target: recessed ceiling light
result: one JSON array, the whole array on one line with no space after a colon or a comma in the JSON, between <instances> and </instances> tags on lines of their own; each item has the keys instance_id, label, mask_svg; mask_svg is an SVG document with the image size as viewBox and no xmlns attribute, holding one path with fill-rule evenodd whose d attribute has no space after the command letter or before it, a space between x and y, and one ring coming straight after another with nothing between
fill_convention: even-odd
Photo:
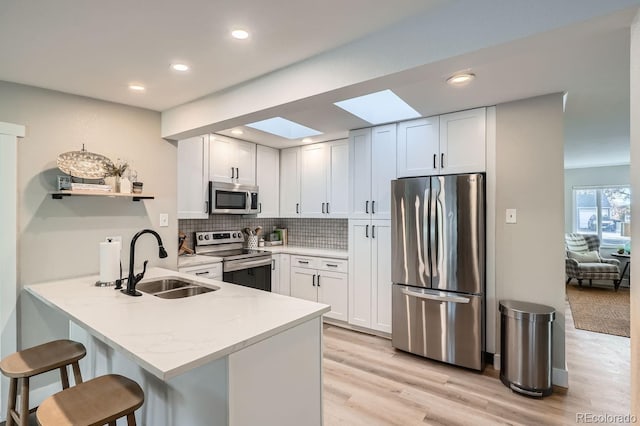
<instances>
[{"instance_id":1,"label":"recessed ceiling light","mask_svg":"<svg viewBox=\"0 0 640 426\"><path fill-rule=\"evenodd\" d=\"M171 65L171 68L176 71L184 72L189 70L190 68L188 65L180 63L176 63Z\"/></svg>"},{"instance_id":2,"label":"recessed ceiling light","mask_svg":"<svg viewBox=\"0 0 640 426\"><path fill-rule=\"evenodd\" d=\"M312 139L310 138L306 138L302 139L302 142L305 143L311 143L312 141Z\"/></svg>"},{"instance_id":3,"label":"recessed ceiling light","mask_svg":"<svg viewBox=\"0 0 640 426\"><path fill-rule=\"evenodd\" d=\"M242 135L243 133L244 132L240 129L235 129L231 130L231 133L235 135Z\"/></svg>"},{"instance_id":4,"label":"recessed ceiling light","mask_svg":"<svg viewBox=\"0 0 640 426\"><path fill-rule=\"evenodd\" d=\"M139 84L130 84L129 87L130 90L138 92L143 92L146 90L145 87Z\"/></svg>"},{"instance_id":5,"label":"recessed ceiling light","mask_svg":"<svg viewBox=\"0 0 640 426\"><path fill-rule=\"evenodd\" d=\"M246 126L265 132L289 139L298 139L322 134L323 133L313 129L283 118L281 116L272 118L248 124Z\"/></svg>"},{"instance_id":6,"label":"recessed ceiling light","mask_svg":"<svg viewBox=\"0 0 640 426\"><path fill-rule=\"evenodd\" d=\"M404 120L420 117L420 114L392 91L388 89L381 91L337 102L333 104L360 118L372 124L378 124Z\"/></svg>"},{"instance_id":7,"label":"recessed ceiling light","mask_svg":"<svg viewBox=\"0 0 640 426\"><path fill-rule=\"evenodd\" d=\"M472 80L475 78L475 74L471 73L459 73L451 76L446 80L449 85L458 86L466 85L467 84Z\"/></svg>"},{"instance_id":8,"label":"recessed ceiling light","mask_svg":"<svg viewBox=\"0 0 640 426\"><path fill-rule=\"evenodd\" d=\"M231 32L232 37L233 37L240 40L248 39L249 35L248 31L241 29L236 29Z\"/></svg>"}]
</instances>

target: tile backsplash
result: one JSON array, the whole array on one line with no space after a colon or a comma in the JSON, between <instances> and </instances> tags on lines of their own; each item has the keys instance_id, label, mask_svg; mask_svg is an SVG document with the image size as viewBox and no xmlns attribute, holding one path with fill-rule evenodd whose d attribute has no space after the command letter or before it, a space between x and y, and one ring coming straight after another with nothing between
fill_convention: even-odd
<instances>
[{"instance_id":1,"label":"tile backsplash","mask_svg":"<svg viewBox=\"0 0 640 426\"><path fill-rule=\"evenodd\" d=\"M265 232L269 232L275 227L288 229L288 244L296 246L348 250L348 219L327 219L289 218L269 219L247 218L236 215L213 215L206 219L179 219L178 229L187 235L187 243L189 247L193 247L193 232L229 230L240 230L246 227L253 229L260 225Z\"/></svg>"}]
</instances>

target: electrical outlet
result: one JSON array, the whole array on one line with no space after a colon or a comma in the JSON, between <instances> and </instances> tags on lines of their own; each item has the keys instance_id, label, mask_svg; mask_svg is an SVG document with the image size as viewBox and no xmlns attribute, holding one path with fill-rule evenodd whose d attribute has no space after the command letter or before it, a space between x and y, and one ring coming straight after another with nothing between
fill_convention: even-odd
<instances>
[{"instance_id":1,"label":"electrical outlet","mask_svg":"<svg viewBox=\"0 0 640 426\"><path fill-rule=\"evenodd\" d=\"M517 213L516 209L506 209L506 223L509 224L513 224L517 223Z\"/></svg>"},{"instance_id":2,"label":"electrical outlet","mask_svg":"<svg viewBox=\"0 0 640 426\"><path fill-rule=\"evenodd\" d=\"M122 243L122 236L109 236L104 239L108 242L118 242Z\"/></svg>"},{"instance_id":3,"label":"electrical outlet","mask_svg":"<svg viewBox=\"0 0 640 426\"><path fill-rule=\"evenodd\" d=\"M169 215L166 213L161 213L159 219L159 226L162 227L168 227L169 225Z\"/></svg>"}]
</instances>

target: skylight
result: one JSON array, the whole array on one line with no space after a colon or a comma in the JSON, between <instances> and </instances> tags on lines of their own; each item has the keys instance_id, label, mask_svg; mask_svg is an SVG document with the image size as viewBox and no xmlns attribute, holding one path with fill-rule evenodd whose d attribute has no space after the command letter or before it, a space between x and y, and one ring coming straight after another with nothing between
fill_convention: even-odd
<instances>
[{"instance_id":1,"label":"skylight","mask_svg":"<svg viewBox=\"0 0 640 426\"><path fill-rule=\"evenodd\" d=\"M269 133L289 139L296 139L319 135L323 133L316 130L291 121L281 117L276 117L248 124L246 126Z\"/></svg>"},{"instance_id":2,"label":"skylight","mask_svg":"<svg viewBox=\"0 0 640 426\"><path fill-rule=\"evenodd\" d=\"M394 93L388 89L381 91L345 100L334 103L335 105L360 118L372 124L378 124L404 120L419 117L421 115Z\"/></svg>"}]
</instances>

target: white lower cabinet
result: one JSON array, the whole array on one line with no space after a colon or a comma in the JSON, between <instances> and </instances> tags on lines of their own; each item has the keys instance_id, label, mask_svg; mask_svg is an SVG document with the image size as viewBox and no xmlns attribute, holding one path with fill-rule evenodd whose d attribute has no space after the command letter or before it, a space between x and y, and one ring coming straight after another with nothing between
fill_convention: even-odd
<instances>
[{"instance_id":1,"label":"white lower cabinet","mask_svg":"<svg viewBox=\"0 0 640 426\"><path fill-rule=\"evenodd\" d=\"M349 270L350 282L348 299L349 303L349 313L348 320L350 324L383 332L391 333L391 220L349 220Z\"/></svg>"},{"instance_id":2,"label":"white lower cabinet","mask_svg":"<svg viewBox=\"0 0 640 426\"><path fill-rule=\"evenodd\" d=\"M328 318L344 321L348 321L348 285L347 262L343 260L292 255L290 273L290 296L330 305L332 310L324 316Z\"/></svg>"},{"instance_id":3,"label":"white lower cabinet","mask_svg":"<svg viewBox=\"0 0 640 426\"><path fill-rule=\"evenodd\" d=\"M194 275L205 278L209 278L218 280L222 280L223 276L222 263L218 261L218 263L198 265L199 266L183 267L177 270L182 273L186 273Z\"/></svg>"},{"instance_id":4,"label":"white lower cabinet","mask_svg":"<svg viewBox=\"0 0 640 426\"><path fill-rule=\"evenodd\" d=\"M272 283L272 292L289 296L290 294L290 278L289 274L290 268L290 254L272 254L272 271L271 275Z\"/></svg>"}]
</instances>

